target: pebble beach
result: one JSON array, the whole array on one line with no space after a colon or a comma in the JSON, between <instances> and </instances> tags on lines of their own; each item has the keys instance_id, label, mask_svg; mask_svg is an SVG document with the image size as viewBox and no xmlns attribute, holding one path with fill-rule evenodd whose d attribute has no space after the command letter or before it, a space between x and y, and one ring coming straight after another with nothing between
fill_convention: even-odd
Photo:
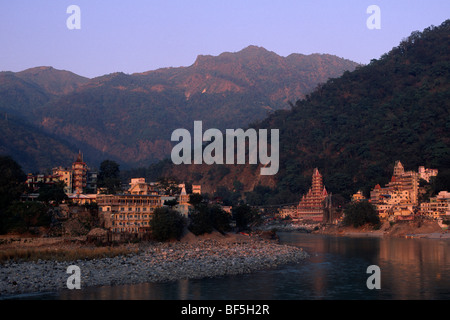
<instances>
[{"instance_id":1,"label":"pebble beach","mask_svg":"<svg viewBox=\"0 0 450 320\"><path fill-rule=\"evenodd\" d=\"M89 260L65 261L50 261L42 260L26 262L17 262L9 261L0 265L0 298L6 298L11 295L53 292L61 290L67 290L67 279L72 275L67 273L67 268L72 265L79 266L81 275L81 289L94 286L116 285L174 281L184 279L195 279L249 273L265 269L270 269L292 263L297 263L307 258L308 254L298 247L281 244L274 240L256 239L249 237L238 238L232 237L215 238L211 237L164 243L151 243L140 249L139 252L131 255Z\"/></svg>"}]
</instances>

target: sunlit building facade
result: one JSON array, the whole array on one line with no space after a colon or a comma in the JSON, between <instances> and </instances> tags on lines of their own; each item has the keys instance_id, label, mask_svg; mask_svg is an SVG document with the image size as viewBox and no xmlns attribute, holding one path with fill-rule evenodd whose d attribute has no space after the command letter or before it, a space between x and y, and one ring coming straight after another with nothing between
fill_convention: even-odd
<instances>
[{"instance_id":1,"label":"sunlit building facade","mask_svg":"<svg viewBox=\"0 0 450 320\"><path fill-rule=\"evenodd\" d=\"M303 195L303 196L297 207L297 211L296 218L300 220L307 221L323 222L324 206L324 201L328 195L327 191L323 183L323 178L318 169L316 167L313 172L312 181L312 185L307 194Z\"/></svg>"},{"instance_id":2,"label":"sunlit building facade","mask_svg":"<svg viewBox=\"0 0 450 320\"><path fill-rule=\"evenodd\" d=\"M105 228L113 232L143 233L149 231L150 222L155 209L161 206L161 197L158 195L134 195L125 194L121 195L97 195L97 203L99 207L99 213L103 216L105 224Z\"/></svg>"}]
</instances>

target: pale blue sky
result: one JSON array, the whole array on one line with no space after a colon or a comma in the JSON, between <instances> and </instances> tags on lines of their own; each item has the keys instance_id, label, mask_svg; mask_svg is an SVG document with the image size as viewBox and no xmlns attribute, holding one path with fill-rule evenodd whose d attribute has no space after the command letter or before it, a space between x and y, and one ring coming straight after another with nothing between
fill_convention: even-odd
<instances>
[{"instance_id":1,"label":"pale blue sky","mask_svg":"<svg viewBox=\"0 0 450 320\"><path fill-rule=\"evenodd\" d=\"M84 76L93 77L119 71L127 73L142 72L163 67L190 66L199 54L217 55L225 51L236 52L249 45L258 45L284 56L294 53L327 53L350 59L360 63L367 63L393 48L413 31L422 30L431 25L439 25L450 17L450 1L444 0L280 0L123 0L19 0L9 1L3 0L0 6L0 71L18 71L37 66L48 66L71 71ZM73 4L81 7L81 30L70 30L66 27L67 7ZM381 30L369 30L365 24L370 15L365 12L369 5L378 5L381 9Z\"/></svg>"}]
</instances>

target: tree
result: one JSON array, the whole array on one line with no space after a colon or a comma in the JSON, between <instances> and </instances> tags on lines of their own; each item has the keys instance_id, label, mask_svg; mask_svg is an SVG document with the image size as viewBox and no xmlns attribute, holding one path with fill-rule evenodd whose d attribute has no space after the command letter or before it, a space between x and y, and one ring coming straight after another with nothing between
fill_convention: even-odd
<instances>
[{"instance_id":1,"label":"tree","mask_svg":"<svg viewBox=\"0 0 450 320\"><path fill-rule=\"evenodd\" d=\"M7 231L26 232L30 231L32 227L46 227L50 225L51 221L51 216L49 212L48 207L44 204L40 202L21 202L17 201L10 205L7 211L8 220L6 225L7 227Z\"/></svg>"},{"instance_id":2,"label":"tree","mask_svg":"<svg viewBox=\"0 0 450 320\"><path fill-rule=\"evenodd\" d=\"M239 193L243 191L244 187L243 183L237 180L236 179L233 183L233 190L234 192L238 192Z\"/></svg>"},{"instance_id":3,"label":"tree","mask_svg":"<svg viewBox=\"0 0 450 320\"><path fill-rule=\"evenodd\" d=\"M4 208L8 206L12 201L17 200L25 189L24 183L26 179L26 175L22 170L19 164L13 160L10 156L0 156L0 208Z\"/></svg>"},{"instance_id":4,"label":"tree","mask_svg":"<svg viewBox=\"0 0 450 320\"><path fill-rule=\"evenodd\" d=\"M98 178L98 182L97 184L99 188L104 188L107 194L112 194L116 193L121 190L121 186L120 173L119 165L115 161L109 160L104 160L101 164Z\"/></svg>"},{"instance_id":5,"label":"tree","mask_svg":"<svg viewBox=\"0 0 450 320\"><path fill-rule=\"evenodd\" d=\"M51 185L43 184L39 184L39 194L38 201L42 201L48 203L52 201L56 203L60 203L68 199L68 198L64 190L66 184L62 181L56 183Z\"/></svg>"},{"instance_id":6,"label":"tree","mask_svg":"<svg viewBox=\"0 0 450 320\"><path fill-rule=\"evenodd\" d=\"M178 205L178 201L176 199L172 199L170 200L166 200L164 201L164 205L168 206L168 207L172 208L177 205Z\"/></svg>"},{"instance_id":7,"label":"tree","mask_svg":"<svg viewBox=\"0 0 450 320\"><path fill-rule=\"evenodd\" d=\"M167 207L163 207L155 209L150 225L151 233L153 238L158 241L166 241L170 239L179 239L183 232L184 228L186 224L186 219L177 211Z\"/></svg>"},{"instance_id":8,"label":"tree","mask_svg":"<svg viewBox=\"0 0 450 320\"><path fill-rule=\"evenodd\" d=\"M248 205L246 204L242 204L232 209L233 216L236 222L236 226L238 229L238 231L242 231L247 230L249 229L249 225L257 221L258 217L258 215L257 211Z\"/></svg>"},{"instance_id":9,"label":"tree","mask_svg":"<svg viewBox=\"0 0 450 320\"><path fill-rule=\"evenodd\" d=\"M213 227L211 216L209 208L205 203L196 207L194 212L190 216L190 221L188 229L195 235L199 235L212 232L214 228Z\"/></svg>"},{"instance_id":10,"label":"tree","mask_svg":"<svg viewBox=\"0 0 450 320\"><path fill-rule=\"evenodd\" d=\"M8 216L7 209L15 200L19 200L20 196L25 189L25 184L24 184L26 177L19 164L13 160L10 156L0 156L0 234L7 232L7 224Z\"/></svg>"},{"instance_id":11,"label":"tree","mask_svg":"<svg viewBox=\"0 0 450 320\"><path fill-rule=\"evenodd\" d=\"M450 191L450 169L445 168L447 169L441 170L439 171L437 176L432 180L435 195L441 191Z\"/></svg>"},{"instance_id":12,"label":"tree","mask_svg":"<svg viewBox=\"0 0 450 320\"><path fill-rule=\"evenodd\" d=\"M179 183L176 179L172 178L164 177L160 177L158 180L158 186L161 191L166 195L172 195L178 193L179 193L180 189L179 187Z\"/></svg>"},{"instance_id":13,"label":"tree","mask_svg":"<svg viewBox=\"0 0 450 320\"><path fill-rule=\"evenodd\" d=\"M221 208L221 206L217 205L210 206L203 203L196 206L194 212L190 215L190 219L189 230L196 235L200 235L206 233L211 233L214 229L223 234L231 230L230 223L230 215Z\"/></svg>"},{"instance_id":14,"label":"tree","mask_svg":"<svg viewBox=\"0 0 450 320\"><path fill-rule=\"evenodd\" d=\"M203 196L199 194L191 194L190 197L189 202L194 208L194 212L190 215L190 219L189 230L196 235L207 233L211 233L215 229L221 233L224 233L230 231L230 218L229 214L224 211L219 205L215 205L211 206L203 201Z\"/></svg>"},{"instance_id":15,"label":"tree","mask_svg":"<svg viewBox=\"0 0 450 320\"><path fill-rule=\"evenodd\" d=\"M344 225L348 226L352 226L356 228L362 226L366 224L370 224L374 226L380 224L380 220L377 212L375 206L367 201L361 201L359 202L355 202L348 205L344 212L345 216L343 221Z\"/></svg>"},{"instance_id":16,"label":"tree","mask_svg":"<svg viewBox=\"0 0 450 320\"><path fill-rule=\"evenodd\" d=\"M217 199L218 198L222 199L223 204L227 206L230 206L235 205L239 202L240 196L241 198L240 192L234 192L230 191L227 187L223 186L219 186L216 191L214 195Z\"/></svg>"},{"instance_id":17,"label":"tree","mask_svg":"<svg viewBox=\"0 0 450 320\"><path fill-rule=\"evenodd\" d=\"M223 234L231 230L230 223L231 218L229 214L223 210L220 206L216 205L213 206L209 208L211 222L214 229L218 231Z\"/></svg>"},{"instance_id":18,"label":"tree","mask_svg":"<svg viewBox=\"0 0 450 320\"><path fill-rule=\"evenodd\" d=\"M194 208L199 206L203 201L203 196L200 194L190 194L188 203L194 206Z\"/></svg>"}]
</instances>

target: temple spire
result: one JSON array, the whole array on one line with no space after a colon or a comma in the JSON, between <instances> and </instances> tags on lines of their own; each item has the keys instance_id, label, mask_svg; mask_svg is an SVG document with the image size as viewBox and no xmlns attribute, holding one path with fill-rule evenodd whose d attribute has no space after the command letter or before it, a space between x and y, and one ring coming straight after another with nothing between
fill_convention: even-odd
<instances>
[{"instance_id":1,"label":"temple spire","mask_svg":"<svg viewBox=\"0 0 450 320\"><path fill-rule=\"evenodd\" d=\"M316 167L313 172L312 179L312 183L311 187L305 195L303 195L301 200L297 208L298 219L299 218L306 220L322 221L323 217L323 206L325 198L329 195L323 183L322 175Z\"/></svg>"}]
</instances>

